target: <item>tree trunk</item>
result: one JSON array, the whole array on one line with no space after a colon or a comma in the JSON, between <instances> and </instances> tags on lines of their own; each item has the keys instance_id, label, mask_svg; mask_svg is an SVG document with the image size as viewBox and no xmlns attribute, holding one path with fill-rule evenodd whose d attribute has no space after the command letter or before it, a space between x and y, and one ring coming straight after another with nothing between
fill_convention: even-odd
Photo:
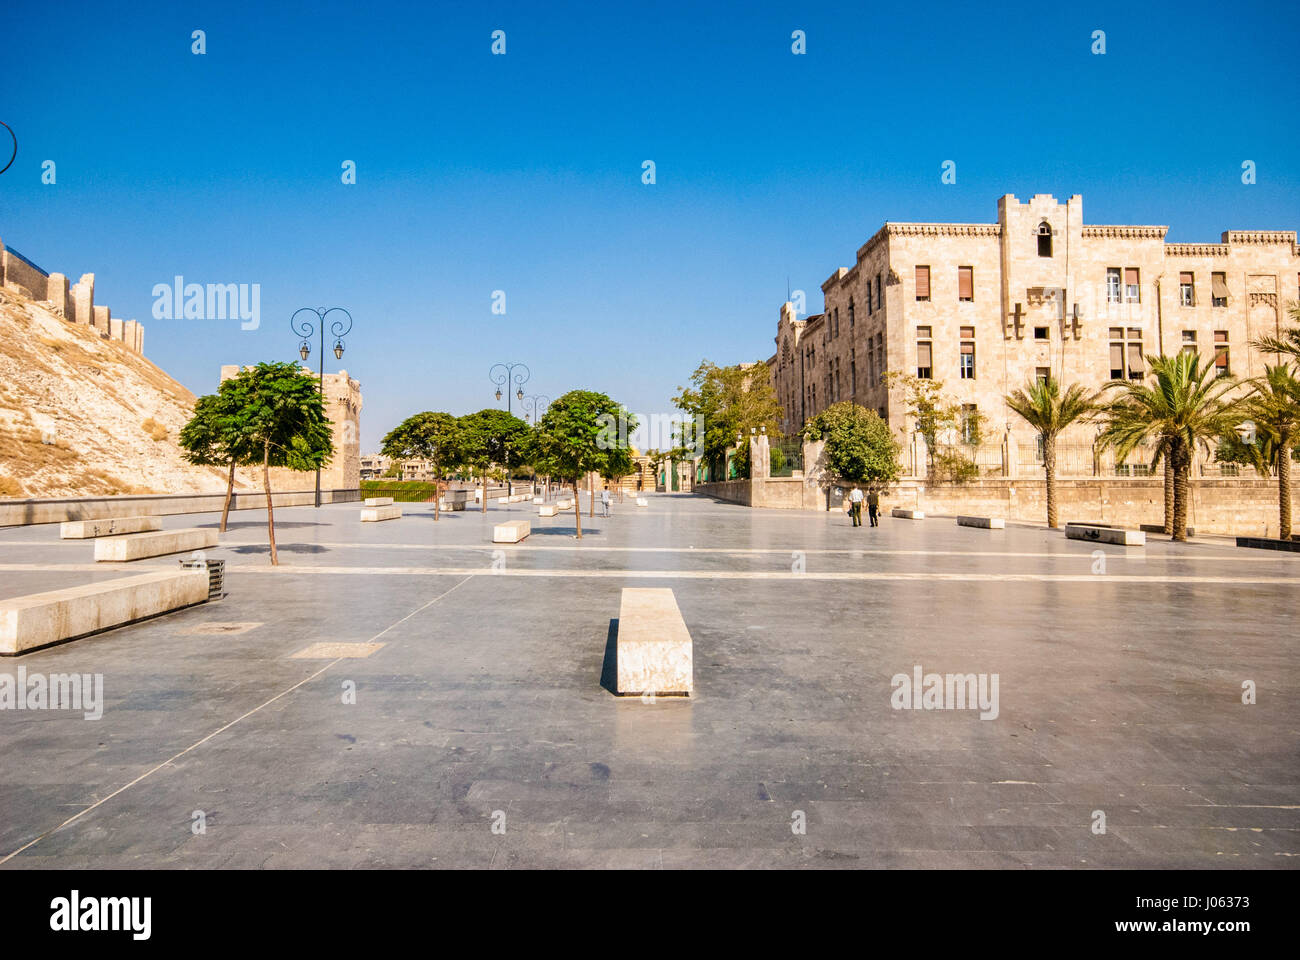
<instances>
[{"instance_id":1,"label":"tree trunk","mask_svg":"<svg viewBox=\"0 0 1300 960\"><path fill-rule=\"evenodd\" d=\"M1049 528L1053 529L1057 528L1059 523L1056 488L1056 438L1054 434L1044 434L1044 461L1047 509L1047 523Z\"/></svg>"},{"instance_id":2,"label":"tree trunk","mask_svg":"<svg viewBox=\"0 0 1300 960\"><path fill-rule=\"evenodd\" d=\"M275 537L272 498L272 494L269 477L269 441L264 446L264 485L266 500L271 563L278 566L278 556Z\"/></svg>"},{"instance_id":3,"label":"tree trunk","mask_svg":"<svg viewBox=\"0 0 1300 960\"><path fill-rule=\"evenodd\" d=\"M1277 447L1277 471L1279 491L1279 537L1284 540L1290 540L1292 533L1291 463L1291 431L1282 431L1279 436L1280 441Z\"/></svg>"},{"instance_id":4,"label":"tree trunk","mask_svg":"<svg viewBox=\"0 0 1300 960\"><path fill-rule=\"evenodd\" d=\"M483 473L482 486L482 497L481 512L486 514L488 495L488 474L485 466Z\"/></svg>"},{"instance_id":5,"label":"tree trunk","mask_svg":"<svg viewBox=\"0 0 1300 960\"><path fill-rule=\"evenodd\" d=\"M434 466L435 474L434 478L435 494L434 500L435 506L435 522L439 521L440 515L441 474L440 464L435 461Z\"/></svg>"},{"instance_id":6,"label":"tree trunk","mask_svg":"<svg viewBox=\"0 0 1300 960\"><path fill-rule=\"evenodd\" d=\"M578 494L580 478L574 480L574 502L576 529L577 540L582 538L581 523L581 516L580 499Z\"/></svg>"},{"instance_id":7,"label":"tree trunk","mask_svg":"<svg viewBox=\"0 0 1300 960\"><path fill-rule=\"evenodd\" d=\"M589 516L594 519L595 490L594 489L594 474L590 474L589 479L590 511Z\"/></svg>"},{"instance_id":8,"label":"tree trunk","mask_svg":"<svg viewBox=\"0 0 1300 960\"><path fill-rule=\"evenodd\" d=\"M1174 485L1174 510L1172 540L1183 542L1187 541L1188 483L1190 453L1183 449L1181 441L1175 446Z\"/></svg>"},{"instance_id":9,"label":"tree trunk","mask_svg":"<svg viewBox=\"0 0 1300 960\"><path fill-rule=\"evenodd\" d=\"M232 458L229 468L228 482L219 528L219 532L225 532L227 528L227 521L233 495L233 487L235 472L235 462Z\"/></svg>"},{"instance_id":10,"label":"tree trunk","mask_svg":"<svg viewBox=\"0 0 1300 960\"><path fill-rule=\"evenodd\" d=\"M1167 536L1173 536L1174 530L1174 455L1170 453L1165 453L1165 532Z\"/></svg>"}]
</instances>

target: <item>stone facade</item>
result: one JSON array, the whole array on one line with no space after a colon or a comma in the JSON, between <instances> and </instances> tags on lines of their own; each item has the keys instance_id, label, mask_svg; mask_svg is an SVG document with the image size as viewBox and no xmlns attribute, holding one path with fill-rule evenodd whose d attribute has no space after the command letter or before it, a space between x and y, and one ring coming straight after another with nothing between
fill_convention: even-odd
<instances>
[{"instance_id":1,"label":"stone facade","mask_svg":"<svg viewBox=\"0 0 1300 960\"><path fill-rule=\"evenodd\" d=\"M321 490L353 490L359 488L361 464L359 418L363 402L359 381L351 378L345 369L335 374L324 374L323 383L326 416L332 423L334 454L329 464L321 473ZM303 474L293 471L276 469L272 471L272 488L278 490L297 490L304 488ZM220 373L221 383L237 375L241 369L239 365L222 365ZM302 372L315 378L319 375L304 366Z\"/></svg>"},{"instance_id":2,"label":"stone facade","mask_svg":"<svg viewBox=\"0 0 1300 960\"><path fill-rule=\"evenodd\" d=\"M122 343L129 350L142 355L144 327L136 321L113 318L109 307L94 304L94 274L84 274L76 285L69 286L68 277L60 273L47 273L0 242L0 286L18 292L31 299L46 303L54 314L74 323L95 328L100 337Z\"/></svg>"},{"instance_id":3,"label":"stone facade","mask_svg":"<svg viewBox=\"0 0 1300 960\"><path fill-rule=\"evenodd\" d=\"M933 377L953 400L984 415L984 439L1032 451L1037 438L1005 405L1004 395L1048 371L1061 382L1099 388L1114 376L1142 379L1146 356L1192 349L1238 378L1260 375L1267 357L1249 347L1253 338L1276 334L1286 323L1286 307L1300 298L1300 254L1295 231L1224 231L1219 243L1166 243L1167 226L1085 225L1080 195L1062 202L1041 193L1025 203L1010 195L999 198L996 224L886 222L858 251L854 267L839 269L823 283L824 312L800 319L790 303L782 304L771 365L788 435L832 403L850 399L883 415L907 448L914 443L900 388L887 389L880 376L887 370ZM1096 427L1083 426L1067 432L1062 443L1091 444Z\"/></svg>"}]
</instances>

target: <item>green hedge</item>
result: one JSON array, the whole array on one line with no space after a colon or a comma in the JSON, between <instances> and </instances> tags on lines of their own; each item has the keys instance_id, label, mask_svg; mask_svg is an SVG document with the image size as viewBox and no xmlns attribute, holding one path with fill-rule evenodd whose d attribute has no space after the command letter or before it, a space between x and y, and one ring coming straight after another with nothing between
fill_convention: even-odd
<instances>
[{"instance_id":1,"label":"green hedge","mask_svg":"<svg viewBox=\"0 0 1300 960\"><path fill-rule=\"evenodd\" d=\"M437 495L434 483L407 481L381 481L362 481L360 485L362 498L381 497L390 497L396 502L423 502L432 500Z\"/></svg>"}]
</instances>

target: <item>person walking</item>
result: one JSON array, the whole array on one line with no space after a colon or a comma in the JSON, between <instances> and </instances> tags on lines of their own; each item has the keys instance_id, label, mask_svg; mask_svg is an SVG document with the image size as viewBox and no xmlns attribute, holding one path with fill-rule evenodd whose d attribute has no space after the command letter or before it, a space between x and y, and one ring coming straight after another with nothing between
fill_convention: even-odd
<instances>
[{"instance_id":1,"label":"person walking","mask_svg":"<svg viewBox=\"0 0 1300 960\"><path fill-rule=\"evenodd\" d=\"M879 523L879 497L878 492L873 490L867 498L870 527L878 527Z\"/></svg>"},{"instance_id":2,"label":"person walking","mask_svg":"<svg viewBox=\"0 0 1300 960\"><path fill-rule=\"evenodd\" d=\"M850 494L850 511L852 519L852 525L859 528L862 524L861 509L862 511L863 494L859 488L855 485Z\"/></svg>"},{"instance_id":3,"label":"person walking","mask_svg":"<svg viewBox=\"0 0 1300 960\"><path fill-rule=\"evenodd\" d=\"M601 500L603 516L607 518L611 516L611 498L608 483L603 488L601 495Z\"/></svg>"}]
</instances>

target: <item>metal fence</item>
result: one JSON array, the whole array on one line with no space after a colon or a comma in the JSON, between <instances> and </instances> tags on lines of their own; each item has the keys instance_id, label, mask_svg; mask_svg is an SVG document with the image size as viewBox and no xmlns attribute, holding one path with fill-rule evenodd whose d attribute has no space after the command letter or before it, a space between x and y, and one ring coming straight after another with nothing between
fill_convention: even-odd
<instances>
[{"instance_id":1,"label":"metal fence","mask_svg":"<svg viewBox=\"0 0 1300 960\"><path fill-rule=\"evenodd\" d=\"M790 477L796 470L800 471L804 470L802 440L797 437L770 441L770 451L773 458L780 461L780 465L772 468L770 476L775 477ZM779 451L780 457L774 456Z\"/></svg>"}]
</instances>

